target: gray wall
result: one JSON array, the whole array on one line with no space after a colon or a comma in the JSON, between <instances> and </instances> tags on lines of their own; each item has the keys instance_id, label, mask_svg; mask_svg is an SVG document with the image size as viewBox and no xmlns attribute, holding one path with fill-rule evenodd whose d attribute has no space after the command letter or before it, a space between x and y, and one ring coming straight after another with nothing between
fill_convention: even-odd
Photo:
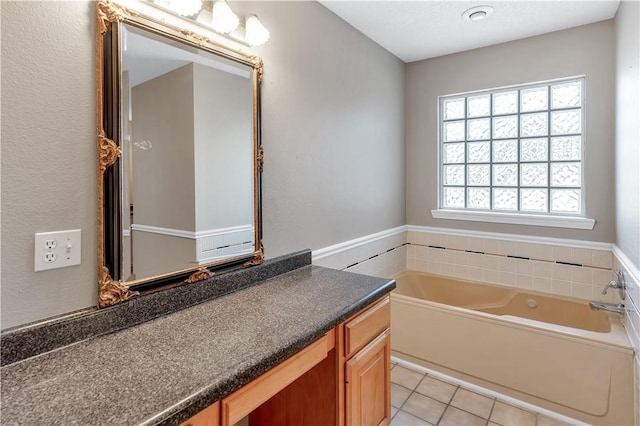
<instances>
[{"instance_id":1,"label":"gray wall","mask_svg":"<svg viewBox=\"0 0 640 426\"><path fill-rule=\"evenodd\" d=\"M254 194L253 129L253 83L251 79L194 63L194 105L195 187L195 231L210 231L216 229L242 225L254 226Z\"/></svg>"},{"instance_id":2,"label":"gray wall","mask_svg":"<svg viewBox=\"0 0 640 426\"><path fill-rule=\"evenodd\" d=\"M83 2L2 2L0 6L1 45L1 210L1 324L3 328L97 304L96 204L95 31L93 3ZM81 266L34 273L34 233L82 228Z\"/></svg>"},{"instance_id":3,"label":"gray wall","mask_svg":"<svg viewBox=\"0 0 640 426\"><path fill-rule=\"evenodd\" d=\"M614 23L610 20L568 30L408 64L406 68L406 211L408 224L507 233L612 242L615 232L613 160L614 152ZM586 74L585 183L586 215L597 220L593 231L498 224L438 219L432 219L430 211L437 208L437 173L438 169L437 148L437 96L462 92L571 76Z\"/></svg>"},{"instance_id":4,"label":"gray wall","mask_svg":"<svg viewBox=\"0 0 640 426\"><path fill-rule=\"evenodd\" d=\"M639 28L640 14L640 4L636 1L622 1L616 16L616 139L615 171L616 191L616 244L639 269L640 267L640 128L638 122L640 115L640 82L640 32Z\"/></svg>"},{"instance_id":5,"label":"gray wall","mask_svg":"<svg viewBox=\"0 0 640 426\"><path fill-rule=\"evenodd\" d=\"M191 63L131 88L133 164L133 203L134 207L133 224L166 228L187 231L196 231L195 191L194 100L194 64ZM151 145L151 149L141 149L135 145L148 140ZM164 206L183 206L180 208L161 208ZM135 257L133 268L137 268ZM137 249L134 254L137 259Z\"/></svg>"},{"instance_id":6,"label":"gray wall","mask_svg":"<svg viewBox=\"0 0 640 426\"><path fill-rule=\"evenodd\" d=\"M264 241L267 258L304 248L317 249L404 224L404 64L341 20L317 2L259 2L235 2L233 6L238 14L256 13L271 32L271 38L267 44L253 50L264 59L263 108L263 139L265 150L265 170L263 175L264 217Z\"/></svg>"},{"instance_id":7,"label":"gray wall","mask_svg":"<svg viewBox=\"0 0 640 426\"><path fill-rule=\"evenodd\" d=\"M315 249L404 224L404 91L404 64L315 2L234 2L237 13L256 12L272 33L269 43L250 52L264 57L265 67L263 90L263 137L266 159L264 178L264 240L267 258L307 247ZM0 6L2 45L2 109L1 328L6 328L97 304L95 122L95 66L94 7L92 2L1 2ZM82 228L82 265L40 273L33 273L34 232Z\"/></svg>"}]
</instances>

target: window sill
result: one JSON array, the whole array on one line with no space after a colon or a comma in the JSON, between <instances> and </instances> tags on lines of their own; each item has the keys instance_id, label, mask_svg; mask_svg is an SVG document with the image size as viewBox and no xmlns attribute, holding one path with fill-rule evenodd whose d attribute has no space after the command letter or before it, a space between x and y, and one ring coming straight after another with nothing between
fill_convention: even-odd
<instances>
[{"instance_id":1,"label":"window sill","mask_svg":"<svg viewBox=\"0 0 640 426\"><path fill-rule=\"evenodd\" d=\"M470 211L460 210L435 209L431 211L432 217L437 219L458 220L498 223L551 227L593 230L595 223L595 219L580 217L559 216L527 214L517 214L493 212Z\"/></svg>"}]
</instances>

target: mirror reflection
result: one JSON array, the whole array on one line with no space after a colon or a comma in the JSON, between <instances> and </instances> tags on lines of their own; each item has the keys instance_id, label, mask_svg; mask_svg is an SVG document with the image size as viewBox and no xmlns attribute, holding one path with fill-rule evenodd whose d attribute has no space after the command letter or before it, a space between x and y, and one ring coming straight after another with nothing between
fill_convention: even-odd
<instances>
[{"instance_id":1,"label":"mirror reflection","mask_svg":"<svg viewBox=\"0 0 640 426\"><path fill-rule=\"evenodd\" d=\"M123 24L121 36L120 114L121 176L121 276L113 278L131 282L234 258L251 257L256 249L255 236L254 185L254 116L253 69L249 66L128 24Z\"/></svg>"}]
</instances>

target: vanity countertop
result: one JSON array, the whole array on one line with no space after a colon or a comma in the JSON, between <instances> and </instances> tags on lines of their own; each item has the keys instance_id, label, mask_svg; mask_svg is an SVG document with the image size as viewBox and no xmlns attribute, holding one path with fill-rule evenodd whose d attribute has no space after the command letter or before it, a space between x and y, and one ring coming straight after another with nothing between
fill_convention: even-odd
<instances>
[{"instance_id":1,"label":"vanity countertop","mask_svg":"<svg viewBox=\"0 0 640 426\"><path fill-rule=\"evenodd\" d=\"M395 288L394 280L377 278L313 266L306 266L267 280L263 283L120 331L87 340L5 366L0 370L2 424L119 425L176 425L241 387L303 348L355 313Z\"/></svg>"}]
</instances>

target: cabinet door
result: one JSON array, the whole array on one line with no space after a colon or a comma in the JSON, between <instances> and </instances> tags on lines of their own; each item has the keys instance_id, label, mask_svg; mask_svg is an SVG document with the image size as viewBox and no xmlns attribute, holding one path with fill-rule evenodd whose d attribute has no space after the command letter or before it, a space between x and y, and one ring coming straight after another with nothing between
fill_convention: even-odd
<instances>
[{"instance_id":1,"label":"cabinet door","mask_svg":"<svg viewBox=\"0 0 640 426\"><path fill-rule=\"evenodd\" d=\"M219 426L220 408L220 404L221 403L217 402L203 410L180 425L181 426Z\"/></svg>"},{"instance_id":2,"label":"cabinet door","mask_svg":"<svg viewBox=\"0 0 640 426\"><path fill-rule=\"evenodd\" d=\"M346 363L346 426L368 426L389 425L391 416L390 391L390 330L388 329L366 346Z\"/></svg>"}]
</instances>

